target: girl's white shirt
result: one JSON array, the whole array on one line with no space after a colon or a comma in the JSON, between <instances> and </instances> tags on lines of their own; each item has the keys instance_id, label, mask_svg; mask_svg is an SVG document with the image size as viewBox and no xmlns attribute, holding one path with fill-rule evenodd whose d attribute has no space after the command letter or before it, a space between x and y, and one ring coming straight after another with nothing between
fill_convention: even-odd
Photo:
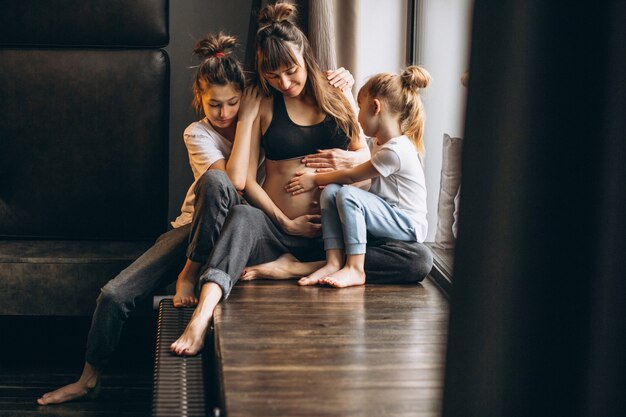
<instances>
[{"instance_id":1,"label":"girl's white shirt","mask_svg":"<svg viewBox=\"0 0 626 417\"><path fill-rule=\"evenodd\" d=\"M380 175L372 178L371 185L369 191L381 197L391 205L406 214L414 221L416 228L416 238L418 242L423 242L426 237L428 226L426 216L427 210L425 177L422 163L414 145L407 136L403 135L392 139L380 146L375 138L371 138L369 142L372 156L370 161Z\"/></svg>"},{"instance_id":2,"label":"girl's white shirt","mask_svg":"<svg viewBox=\"0 0 626 417\"><path fill-rule=\"evenodd\" d=\"M197 183L200 177L216 162L222 159L226 160L229 158L232 148L232 143L227 139L216 131L206 118L190 124L184 131L184 140L188 153L190 166L194 177L194 181L189 188L181 208L181 214L170 224L175 228L191 223L194 211L195 189ZM258 179L262 185L265 170L261 169L264 158L259 158L259 170Z\"/></svg>"}]
</instances>

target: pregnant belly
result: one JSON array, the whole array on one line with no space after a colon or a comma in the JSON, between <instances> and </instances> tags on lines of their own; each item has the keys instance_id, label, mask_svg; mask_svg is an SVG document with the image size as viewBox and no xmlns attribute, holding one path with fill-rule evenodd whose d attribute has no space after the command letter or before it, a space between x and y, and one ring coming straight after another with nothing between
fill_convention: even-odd
<instances>
[{"instance_id":1,"label":"pregnant belly","mask_svg":"<svg viewBox=\"0 0 626 417\"><path fill-rule=\"evenodd\" d=\"M294 175L297 171L306 171L313 172L315 169L304 167L299 158L277 161L266 160L266 178L263 187L268 195L276 205L285 215L291 219L307 214L319 214L319 200L320 190L317 189L309 192L293 196L284 190L284 186Z\"/></svg>"}]
</instances>

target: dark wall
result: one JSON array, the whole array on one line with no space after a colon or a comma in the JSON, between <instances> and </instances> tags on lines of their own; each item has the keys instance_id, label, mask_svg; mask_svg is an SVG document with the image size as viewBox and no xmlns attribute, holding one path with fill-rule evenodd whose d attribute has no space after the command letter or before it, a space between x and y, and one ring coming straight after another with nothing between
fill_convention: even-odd
<instances>
[{"instance_id":1,"label":"dark wall","mask_svg":"<svg viewBox=\"0 0 626 417\"><path fill-rule=\"evenodd\" d=\"M191 52L195 42L209 32L223 31L237 37L241 44L238 56L243 60L245 50L252 0L190 0L188 1L170 1L170 43L166 49L170 57L171 73L170 130L169 219L173 220L180 212L180 207L189 186L193 180L182 135L186 126L199 118L195 113L191 105L192 98L191 89L195 68L189 68L198 64Z\"/></svg>"}]
</instances>

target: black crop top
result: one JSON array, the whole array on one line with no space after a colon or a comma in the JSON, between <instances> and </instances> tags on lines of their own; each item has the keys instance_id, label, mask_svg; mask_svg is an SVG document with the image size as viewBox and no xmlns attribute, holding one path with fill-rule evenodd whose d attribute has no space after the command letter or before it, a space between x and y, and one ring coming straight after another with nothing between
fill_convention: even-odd
<instances>
[{"instance_id":1,"label":"black crop top","mask_svg":"<svg viewBox=\"0 0 626 417\"><path fill-rule=\"evenodd\" d=\"M347 150L350 142L349 138L338 126L336 122L332 117L328 116L320 123L309 126L299 126L289 118L282 93L274 94L273 103L273 115L269 126L261 140L266 158L270 160L284 160L303 156L315 153L320 149L338 148Z\"/></svg>"}]
</instances>

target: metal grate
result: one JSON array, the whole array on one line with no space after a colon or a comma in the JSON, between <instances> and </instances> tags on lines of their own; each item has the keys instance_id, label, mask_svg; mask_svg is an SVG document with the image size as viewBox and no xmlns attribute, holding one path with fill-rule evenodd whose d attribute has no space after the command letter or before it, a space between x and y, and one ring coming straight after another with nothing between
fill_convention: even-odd
<instances>
[{"instance_id":1,"label":"metal grate","mask_svg":"<svg viewBox=\"0 0 626 417\"><path fill-rule=\"evenodd\" d=\"M154 374L153 381L153 398L152 413L154 417L193 417L206 415L205 394L205 379L203 365L203 353L190 357L177 356L171 353L170 346L183 332L195 308L190 307L182 308L174 308L171 299L164 299L159 302L159 307Z\"/></svg>"}]
</instances>

